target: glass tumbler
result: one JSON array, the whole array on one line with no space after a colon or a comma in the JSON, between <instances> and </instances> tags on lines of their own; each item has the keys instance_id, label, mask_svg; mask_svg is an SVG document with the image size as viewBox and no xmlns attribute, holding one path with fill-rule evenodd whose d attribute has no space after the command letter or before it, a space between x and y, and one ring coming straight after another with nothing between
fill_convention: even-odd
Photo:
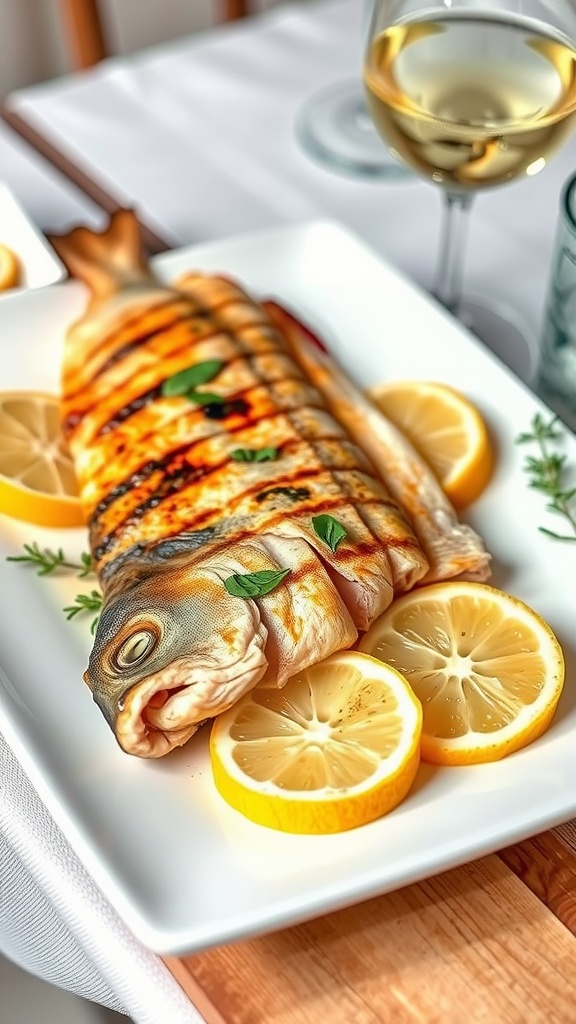
<instances>
[{"instance_id":1,"label":"glass tumbler","mask_svg":"<svg viewBox=\"0 0 576 1024\"><path fill-rule=\"evenodd\" d=\"M536 390L541 397L567 424L571 429L576 431L576 173L566 183L562 191L539 351L539 362L536 381Z\"/></svg>"}]
</instances>

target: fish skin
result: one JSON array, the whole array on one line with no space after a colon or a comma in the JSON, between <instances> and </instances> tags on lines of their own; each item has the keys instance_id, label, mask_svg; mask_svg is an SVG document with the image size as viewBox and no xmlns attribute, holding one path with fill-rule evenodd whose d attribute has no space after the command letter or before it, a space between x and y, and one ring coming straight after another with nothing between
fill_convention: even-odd
<instances>
[{"instance_id":1,"label":"fish skin","mask_svg":"<svg viewBox=\"0 0 576 1024\"><path fill-rule=\"evenodd\" d=\"M186 741L210 714L211 707L229 706L262 678L268 665L264 650L268 636L255 601L232 600L213 569L196 567L193 573L187 570L181 552L179 556L154 567L146 575L138 565L139 576L130 583L126 565L109 592L102 611L85 678L97 703L122 747L130 753L145 757L160 756ZM167 719L183 684L195 698L184 717L159 729L147 720L146 708L157 694L164 695L162 706ZM118 659L124 637L127 643L139 633L149 633L154 646L143 666L123 667Z\"/></svg>"},{"instance_id":2,"label":"fish skin","mask_svg":"<svg viewBox=\"0 0 576 1024\"><path fill-rule=\"evenodd\" d=\"M468 524L462 523L431 469L409 441L383 414L369 397L356 387L326 350L314 343L314 337L292 314L276 302L268 301L263 304L273 321L282 330L290 350L301 367L325 398L328 408L336 414L351 436L363 449L392 495L403 507L421 544L429 564L426 574L419 582L425 584L459 578L484 582L489 578L491 557L482 539Z\"/></svg>"},{"instance_id":3,"label":"fish skin","mask_svg":"<svg viewBox=\"0 0 576 1024\"><path fill-rule=\"evenodd\" d=\"M235 545L198 562L185 552L185 542L176 557L156 560L145 555L131 566L132 579L125 573L113 581L102 614L85 678L96 701L124 749L143 757L158 757L186 741L205 720L226 709L256 684L280 686L291 676L295 658L309 664L319 642L337 648L343 639L350 646L358 633L328 574L302 539L283 541L263 536ZM230 596L222 581L233 573L280 568L279 553L290 558L290 580L258 601ZM149 632L156 644L145 664L122 670L110 650L121 651L124 636L128 642L139 632Z\"/></svg>"},{"instance_id":4,"label":"fish skin","mask_svg":"<svg viewBox=\"0 0 576 1024\"><path fill-rule=\"evenodd\" d=\"M199 275L185 293L155 282L140 255L135 217L121 210L102 235L82 228L51 242L70 272L87 283L91 292L86 313L67 333L63 366L63 427L74 461L90 529L91 549L103 592L103 607L85 678L123 750L140 757L159 757L185 742L202 722L226 709L253 685L282 685L292 674L340 649L348 648L393 599L395 590L414 585L428 570L428 562L403 510L387 491L370 462L328 410L325 401L291 357L284 338L263 309L228 279ZM214 357L223 361L222 371L206 387L222 399L214 420L184 397L163 397L162 382L182 369ZM228 575L267 568L290 568L289 574L271 594L248 600L230 595L223 584ZM318 512L328 512L346 525L347 534L334 551L317 536L310 522ZM269 443L276 438L281 457L268 463L236 463L229 455L238 445Z\"/></svg>"},{"instance_id":5,"label":"fish skin","mask_svg":"<svg viewBox=\"0 0 576 1024\"><path fill-rule=\"evenodd\" d=\"M85 677L96 701L125 751L142 757L158 757L186 741L205 720L226 709L255 685L282 686L294 672L294 662L309 664L316 660L318 646L339 650L342 643L349 647L359 635L350 614L328 574L304 539L262 536L236 544L204 557L200 562L186 550L186 539L181 537L177 554L156 557L153 548L128 564L111 580ZM286 557L292 569L284 585L257 600L232 597L222 583L230 574L282 568ZM145 663L123 668L119 661L122 644L147 631L156 645ZM153 704L159 694L163 699L158 707Z\"/></svg>"}]
</instances>

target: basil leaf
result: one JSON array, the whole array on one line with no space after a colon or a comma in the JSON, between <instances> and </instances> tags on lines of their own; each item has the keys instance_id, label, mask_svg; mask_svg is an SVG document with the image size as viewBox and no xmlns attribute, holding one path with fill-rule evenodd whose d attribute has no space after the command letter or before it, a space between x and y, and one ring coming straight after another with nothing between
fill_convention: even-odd
<instances>
[{"instance_id":1,"label":"basil leaf","mask_svg":"<svg viewBox=\"0 0 576 1024\"><path fill-rule=\"evenodd\" d=\"M224 580L224 585L227 591L233 596L244 598L252 598L266 595L276 588L289 573L291 569L282 569L278 570L263 570L247 574L235 574Z\"/></svg>"},{"instance_id":2,"label":"basil leaf","mask_svg":"<svg viewBox=\"0 0 576 1024\"><path fill-rule=\"evenodd\" d=\"M343 525L335 518L327 514L322 514L312 518L312 524L316 533L331 549L334 553L340 541L348 534Z\"/></svg>"},{"instance_id":3,"label":"basil leaf","mask_svg":"<svg viewBox=\"0 0 576 1024\"><path fill-rule=\"evenodd\" d=\"M217 394L209 392L198 392L192 389L186 393L187 398L194 403L201 406L206 406L212 404L224 404L224 398Z\"/></svg>"},{"instance_id":4,"label":"basil leaf","mask_svg":"<svg viewBox=\"0 0 576 1024\"><path fill-rule=\"evenodd\" d=\"M254 462L275 461L278 455L278 449L273 447L266 447L260 449L238 448L230 452L230 458L236 461L243 462Z\"/></svg>"},{"instance_id":5,"label":"basil leaf","mask_svg":"<svg viewBox=\"0 0 576 1024\"><path fill-rule=\"evenodd\" d=\"M207 360L189 367L177 373L163 382L161 391L164 397L172 397L186 394L193 389L214 379L222 369L223 363L219 360Z\"/></svg>"}]
</instances>

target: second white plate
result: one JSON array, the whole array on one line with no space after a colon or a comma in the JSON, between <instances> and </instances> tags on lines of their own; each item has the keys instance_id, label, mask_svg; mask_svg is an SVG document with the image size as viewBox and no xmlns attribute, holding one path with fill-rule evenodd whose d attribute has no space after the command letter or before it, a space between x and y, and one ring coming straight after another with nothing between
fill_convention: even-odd
<instances>
[{"instance_id":1,"label":"second white plate","mask_svg":"<svg viewBox=\"0 0 576 1024\"><path fill-rule=\"evenodd\" d=\"M23 289L36 288L55 283L66 276L65 268L45 237L28 216L7 186L0 182L0 242L13 250L19 259L21 271L21 278L17 288L0 292L1 299Z\"/></svg>"}]
</instances>

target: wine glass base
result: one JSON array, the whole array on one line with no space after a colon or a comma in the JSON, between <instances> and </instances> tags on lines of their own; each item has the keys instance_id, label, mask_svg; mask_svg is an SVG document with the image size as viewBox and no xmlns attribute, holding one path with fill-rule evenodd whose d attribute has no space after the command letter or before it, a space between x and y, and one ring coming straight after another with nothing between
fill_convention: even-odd
<instances>
[{"instance_id":1,"label":"wine glass base","mask_svg":"<svg viewBox=\"0 0 576 1024\"><path fill-rule=\"evenodd\" d=\"M460 321L524 382L530 384L535 378L538 340L528 323L517 311L503 303L473 297L462 301L459 312Z\"/></svg>"},{"instance_id":2,"label":"wine glass base","mask_svg":"<svg viewBox=\"0 0 576 1024\"><path fill-rule=\"evenodd\" d=\"M355 79L331 85L312 96L300 110L295 127L297 137L304 150L314 159L330 169L338 172L366 178L396 180L405 180L412 177L411 172L393 157L376 131L368 112L361 84Z\"/></svg>"}]
</instances>

